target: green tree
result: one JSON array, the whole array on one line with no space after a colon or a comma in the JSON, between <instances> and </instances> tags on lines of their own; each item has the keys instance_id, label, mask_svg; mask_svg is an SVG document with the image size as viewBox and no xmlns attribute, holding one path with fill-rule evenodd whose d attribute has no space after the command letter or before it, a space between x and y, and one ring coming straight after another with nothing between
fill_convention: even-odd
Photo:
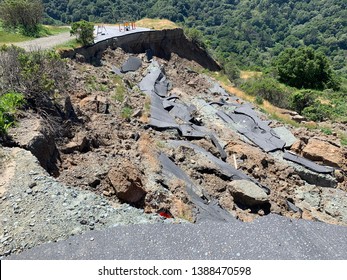
<instances>
[{"instance_id":1,"label":"green tree","mask_svg":"<svg viewBox=\"0 0 347 280\"><path fill-rule=\"evenodd\" d=\"M292 86L299 88L323 89L328 88L339 89L339 83L335 76L327 58L323 53L315 51L315 50L309 47L301 47L297 49L290 48L283 51L278 57L275 63L278 73L280 81Z\"/></svg>"},{"instance_id":2,"label":"green tree","mask_svg":"<svg viewBox=\"0 0 347 280\"><path fill-rule=\"evenodd\" d=\"M235 63L234 61L230 60L224 65L224 71L227 76L228 76L229 80L233 81L239 79L240 77L240 71L238 67Z\"/></svg>"},{"instance_id":3,"label":"green tree","mask_svg":"<svg viewBox=\"0 0 347 280\"><path fill-rule=\"evenodd\" d=\"M40 23L42 19L43 15L43 5L41 0L4 0L0 5L0 17L6 27L13 28L19 28L22 34L29 36L38 36L40 28Z\"/></svg>"},{"instance_id":4,"label":"green tree","mask_svg":"<svg viewBox=\"0 0 347 280\"><path fill-rule=\"evenodd\" d=\"M80 20L82 21L74 22L72 25L70 32L71 35L76 35L78 43L79 41L83 46L88 45L89 45L93 43L94 41L94 24L90 22L84 20Z\"/></svg>"},{"instance_id":5,"label":"green tree","mask_svg":"<svg viewBox=\"0 0 347 280\"><path fill-rule=\"evenodd\" d=\"M185 28L184 31L185 34L188 39L198 45L203 48L206 48L206 46L204 42L204 37L201 31L194 28Z\"/></svg>"}]
</instances>

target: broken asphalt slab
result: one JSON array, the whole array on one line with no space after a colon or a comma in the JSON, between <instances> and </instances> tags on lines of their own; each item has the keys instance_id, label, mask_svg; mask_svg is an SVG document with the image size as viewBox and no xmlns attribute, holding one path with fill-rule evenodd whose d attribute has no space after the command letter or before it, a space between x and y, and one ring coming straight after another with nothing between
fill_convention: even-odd
<instances>
[{"instance_id":1,"label":"broken asphalt slab","mask_svg":"<svg viewBox=\"0 0 347 280\"><path fill-rule=\"evenodd\" d=\"M136 57L131 57L126 61L125 61L121 67L120 72L122 73L133 72L139 69L142 65L142 60Z\"/></svg>"},{"instance_id":2,"label":"broken asphalt slab","mask_svg":"<svg viewBox=\"0 0 347 280\"><path fill-rule=\"evenodd\" d=\"M91 231L85 234L72 237L67 240L54 243L48 243L6 258L10 260L111 260L117 259L128 260L159 260L210 259L231 260L235 259L244 260L283 260L287 259L300 260L347 260L347 227L331 225L323 223L303 220L294 220L277 215L271 214L249 223L243 223L237 220L227 222L216 222L206 221L196 224L169 224L139 225L121 226L110 228L104 231Z\"/></svg>"},{"instance_id":3,"label":"broken asphalt slab","mask_svg":"<svg viewBox=\"0 0 347 280\"><path fill-rule=\"evenodd\" d=\"M221 221L231 221L235 219L226 211L219 206L216 201L210 198L206 198L207 194L204 193L204 191L194 184L185 172L180 168L164 154L162 152L159 156L159 159L162 166L162 173L165 180L169 180L174 178L179 179L185 182L186 188L187 193L191 202L195 205L197 212L197 220L200 221L204 220ZM204 199L201 197L205 197Z\"/></svg>"},{"instance_id":4,"label":"broken asphalt slab","mask_svg":"<svg viewBox=\"0 0 347 280\"><path fill-rule=\"evenodd\" d=\"M307 159L294 154L293 153L285 152L284 156L282 157L286 160L288 160L298 164L305 167L310 170L315 172L325 174L329 174L333 173L334 169L334 168L326 166L322 166L315 163Z\"/></svg>"},{"instance_id":5,"label":"broken asphalt slab","mask_svg":"<svg viewBox=\"0 0 347 280\"><path fill-rule=\"evenodd\" d=\"M274 130L269 127L267 121L262 121L258 116L258 115L248 103L237 108L232 112L227 113L223 111L219 110L216 114L224 121L235 126L238 132L242 134L259 147L266 152L269 152L278 150L282 150L286 144L275 132Z\"/></svg>"},{"instance_id":6,"label":"broken asphalt slab","mask_svg":"<svg viewBox=\"0 0 347 280\"><path fill-rule=\"evenodd\" d=\"M173 140L169 140L167 143L171 146L177 148L181 146L186 147L192 149L197 153L199 153L206 157L209 160L215 165L222 174L226 176L232 180L247 180L251 181L257 185L261 188L268 194L270 194L270 190L268 187L261 185L255 180L248 176L242 172L236 169L227 163L216 157L209 152L202 148L198 146L187 141Z\"/></svg>"}]
</instances>

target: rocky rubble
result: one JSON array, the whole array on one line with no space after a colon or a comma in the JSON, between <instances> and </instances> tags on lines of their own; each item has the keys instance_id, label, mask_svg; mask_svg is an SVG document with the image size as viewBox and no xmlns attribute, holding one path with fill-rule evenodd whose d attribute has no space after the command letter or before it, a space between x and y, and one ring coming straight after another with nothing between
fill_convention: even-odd
<instances>
[{"instance_id":1,"label":"rocky rubble","mask_svg":"<svg viewBox=\"0 0 347 280\"><path fill-rule=\"evenodd\" d=\"M117 49L105 51L99 67L72 60L68 62L72 80L69 89L69 98L72 108L63 110L75 113L62 119L63 129L53 128L49 130L54 142L43 143L40 147L45 153L37 152L26 144L37 136L23 133L35 125L44 127L30 130L43 135L45 124L39 121L39 117L32 115L20 121L20 125L10 132L17 146L29 150L0 148L2 168L0 219L4 229L0 234L2 255L20 251L44 242L50 242L65 238L71 235L121 224L138 223L197 221L202 210L212 214L233 217L247 222L272 212L287 217L321 221L334 224L347 225L347 195L346 161L347 149L339 144L335 135L324 135L320 132L287 126L267 119L266 115L256 111L263 126L268 125L276 131L286 147L298 155L335 168L333 174L319 174L283 158L283 151L265 152L241 133L236 125L224 122L217 114L221 101L243 103L226 92L217 82L203 74L201 66L173 54L169 61L154 57L154 62L148 62L144 54L132 55ZM167 85L167 98L162 110L168 110L166 115L176 126L159 128L152 125L153 101L147 89L141 90L141 82L156 66L165 77L158 88ZM143 61L138 70L124 74L117 70L133 55ZM58 172L52 172L39 157L46 153L53 159ZM175 166L172 177L168 178L160 158L164 154L170 165ZM191 114L188 121L178 111L170 112L173 102ZM155 213L170 212L174 219L164 219ZM199 137L188 137L193 128L199 130ZM29 151L37 157L41 165L49 171L54 178L41 168Z\"/></svg>"},{"instance_id":2,"label":"rocky rubble","mask_svg":"<svg viewBox=\"0 0 347 280\"><path fill-rule=\"evenodd\" d=\"M0 155L1 168L0 181L0 255L4 256L22 251L44 243L67 239L70 235L75 235L92 230L100 230L107 227L114 227L120 225L165 222L173 222L169 220L163 220L159 215L145 214L143 210L132 207L127 204L111 203L106 199L89 191L84 191L77 187L66 186L49 175L39 164L36 158L28 151L18 148L1 148Z\"/></svg>"}]
</instances>

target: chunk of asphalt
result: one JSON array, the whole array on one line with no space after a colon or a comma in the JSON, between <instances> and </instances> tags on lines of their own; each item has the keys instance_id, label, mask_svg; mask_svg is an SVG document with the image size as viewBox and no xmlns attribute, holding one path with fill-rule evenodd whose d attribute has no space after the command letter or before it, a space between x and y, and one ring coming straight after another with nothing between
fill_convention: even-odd
<instances>
[{"instance_id":1,"label":"chunk of asphalt","mask_svg":"<svg viewBox=\"0 0 347 280\"><path fill-rule=\"evenodd\" d=\"M285 148L288 148L292 146L298 140L287 128L283 126L284 127L279 127L273 128L273 130L276 134L277 135L285 142Z\"/></svg>"},{"instance_id":2,"label":"chunk of asphalt","mask_svg":"<svg viewBox=\"0 0 347 280\"><path fill-rule=\"evenodd\" d=\"M154 87L159 78L162 73L159 67L160 66L158 66L154 64L153 68L150 71L142 80L139 84L139 86L140 90L149 95L153 92L154 92Z\"/></svg>"},{"instance_id":3,"label":"chunk of asphalt","mask_svg":"<svg viewBox=\"0 0 347 280\"><path fill-rule=\"evenodd\" d=\"M195 129L194 126L195 125L187 124L182 124L184 125L180 125L179 128L180 134L184 137L189 138L200 139L205 137L206 135L205 133Z\"/></svg>"},{"instance_id":4,"label":"chunk of asphalt","mask_svg":"<svg viewBox=\"0 0 347 280\"><path fill-rule=\"evenodd\" d=\"M210 134L209 136L211 140L214 145L218 150L220 154L222 160L225 161L227 157L227 155L223 148L220 144L217 138L214 134Z\"/></svg>"},{"instance_id":5,"label":"chunk of asphalt","mask_svg":"<svg viewBox=\"0 0 347 280\"><path fill-rule=\"evenodd\" d=\"M170 113L170 115L174 116L174 117L186 122L188 122L190 121L192 117L191 116L190 109L189 111L188 106L184 105L185 104L174 103L174 107L169 111Z\"/></svg>"},{"instance_id":6,"label":"chunk of asphalt","mask_svg":"<svg viewBox=\"0 0 347 280\"><path fill-rule=\"evenodd\" d=\"M114 66L112 66L111 71L112 73L120 76L123 76L123 74L120 69Z\"/></svg>"},{"instance_id":7,"label":"chunk of asphalt","mask_svg":"<svg viewBox=\"0 0 347 280\"><path fill-rule=\"evenodd\" d=\"M298 164L305 167L310 170L315 172L325 174L329 174L333 173L334 169L334 168L326 166L319 165L313 162L312 161L297 155L289 152L285 152L283 156L284 159ZM324 153L324 151L321 152Z\"/></svg>"},{"instance_id":8,"label":"chunk of asphalt","mask_svg":"<svg viewBox=\"0 0 347 280\"><path fill-rule=\"evenodd\" d=\"M218 116L227 123L232 124L236 127L237 131L242 134L259 147L266 152L269 152L283 149L286 143L268 126L268 122L260 120L257 114L250 105L247 104L235 109L234 113L226 113L220 110L217 113Z\"/></svg>"},{"instance_id":9,"label":"chunk of asphalt","mask_svg":"<svg viewBox=\"0 0 347 280\"><path fill-rule=\"evenodd\" d=\"M133 72L137 70L142 66L142 60L136 57L129 57L127 61L122 64L120 71L122 73Z\"/></svg>"},{"instance_id":10,"label":"chunk of asphalt","mask_svg":"<svg viewBox=\"0 0 347 280\"><path fill-rule=\"evenodd\" d=\"M172 146L176 148L183 146L193 149L194 151L203 155L213 163L214 163L221 173L232 180L248 180L253 182L261 188L268 194L270 194L270 189L267 187L260 184L259 183L259 182L236 169L227 163L216 157L209 152L202 148L198 146L187 141L174 140L170 140L166 142Z\"/></svg>"},{"instance_id":11,"label":"chunk of asphalt","mask_svg":"<svg viewBox=\"0 0 347 280\"><path fill-rule=\"evenodd\" d=\"M293 203L288 200L286 200L286 205L287 203L288 210L293 211L295 213L302 213L302 210Z\"/></svg>"},{"instance_id":12,"label":"chunk of asphalt","mask_svg":"<svg viewBox=\"0 0 347 280\"><path fill-rule=\"evenodd\" d=\"M217 221L221 221L228 222L236 220L230 213L225 210L221 208L215 200L211 198L195 185L184 171L180 168L163 153L160 153L159 158L162 168L162 172L164 179L169 180L174 177L179 179L185 182L186 188L187 193L191 202L194 204L198 211L197 216L198 221L208 220ZM204 200L202 196L206 198Z\"/></svg>"}]
</instances>

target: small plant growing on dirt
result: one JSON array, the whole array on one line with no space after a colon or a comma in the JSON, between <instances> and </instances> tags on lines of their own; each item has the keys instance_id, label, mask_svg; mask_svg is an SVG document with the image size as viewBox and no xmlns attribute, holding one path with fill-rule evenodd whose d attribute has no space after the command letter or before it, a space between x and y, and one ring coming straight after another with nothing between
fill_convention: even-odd
<instances>
[{"instance_id":1,"label":"small plant growing on dirt","mask_svg":"<svg viewBox=\"0 0 347 280\"><path fill-rule=\"evenodd\" d=\"M264 100L261 96L257 95L255 99L256 104L262 105L264 102Z\"/></svg>"},{"instance_id":2,"label":"small plant growing on dirt","mask_svg":"<svg viewBox=\"0 0 347 280\"><path fill-rule=\"evenodd\" d=\"M130 106L126 106L122 108L121 114L122 118L126 119L130 119L130 118L133 113L133 111L131 107Z\"/></svg>"},{"instance_id":3,"label":"small plant growing on dirt","mask_svg":"<svg viewBox=\"0 0 347 280\"><path fill-rule=\"evenodd\" d=\"M343 134L341 134L340 137L340 142L342 146L347 146L347 135Z\"/></svg>"},{"instance_id":4,"label":"small plant growing on dirt","mask_svg":"<svg viewBox=\"0 0 347 280\"><path fill-rule=\"evenodd\" d=\"M125 96L124 91L121 86L117 86L117 89L116 87L115 92L113 96L114 99L119 102L123 102L125 100Z\"/></svg>"},{"instance_id":5,"label":"small plant growing on dirt","mask_svg":"<svg viewBox=\"0 0 347 280\"><path fill-rule=\"evenodd\" d=\"M117 75L113 77L113 83L116 87L114 92L113 99L121 103L125 100L126 90L126 89L121 77Z\"/></svg>"},{"instance_id":6,"label":"small plant growing on dirt","mask_svg":"<svg viewBox=\"0 0 347 280\"><path fill-rule=\"evenodd\" d=\"M326 127L322 127L320 130L325 134L328 135L332 135L332 133L333 133L331 129Z\"/></svg>"},{"instance_id":7,"label":"small plant growing on dirt","mask_svg":"<svg viewBox=\"0 0 347 280\"><path fill-rule=\"evenodd\" d=\"M14 92L10 92L0 96L0 136L2 136L7 133L8 128L13 125L13 124L15 120L15 115L18 107L20 107L23 103L24 105L24 97L22 94Z\"/></svg>"}]
</instances>

